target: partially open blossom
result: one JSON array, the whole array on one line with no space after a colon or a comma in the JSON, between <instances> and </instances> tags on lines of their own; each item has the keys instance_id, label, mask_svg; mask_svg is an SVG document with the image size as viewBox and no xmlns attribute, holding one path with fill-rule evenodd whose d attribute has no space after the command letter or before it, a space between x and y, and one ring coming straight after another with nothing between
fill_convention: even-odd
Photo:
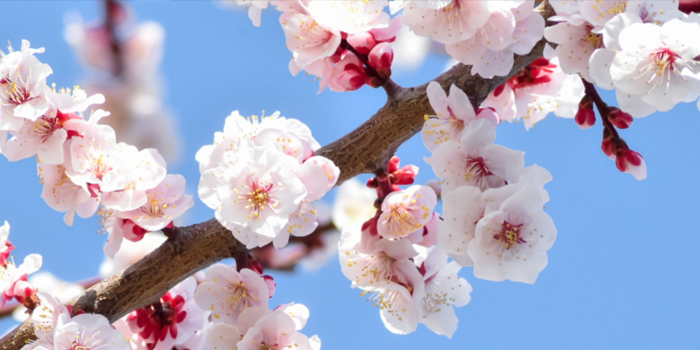
<instances>
[{"instance_id":1,"label":"partially open blossom","mask_svg":"<svg viewBox=\"0 0 700 350\"><path fill-rule=\"evenodd\" d=\"M39 270L43 260L41 255L37 254L31 254L26 256L22 264L18 266L12 260L8 261L4 267L0 267L0 292L4 294L2 296L3 306L6 301L16 298L21 302L23 298L33 295L36 291L27 281L27 276Z\"/></svg>"},{"instance_id":2,"label":"partially open blossom","mask_svg":"<svg viewBox=\"0 0 700 350\"><path fill-rule=\"evenodd\" d=\"M632 125L633 121L633 117L629 114L624 112L617 108L612 107L607 115L608 120L616 127L620 129L627 129Z\"/></svg>"},{"instance_id":3,"label":"partially open blossom","mask_svg":"<svg viewBox=\"0 0 700 350\"><path fill-rule=\"evenodd\" d=\"M380 43L372 48L369 54L369 62L372 67L377 70L380 77L384 79L388 78L391 74L391 66L394 56L393 51L389 43Z\"/></svg>"},{"instance_id":4,"label":"partially open blossom","mask_svg":"<svg viewBox=\"0 0 700 350\"><path fill-rule=\"evenodd\" d=\"M382 213L378 220L377 226L379 235L385 238L402 238L416 231L421 230L424 226L432 217L432 212L437 202L437 198L432 188L425 186L412 186L405 190L390 193L384 200L381 207Z\"/></svg>"},{"instance_id":5,"label":"partially open blossom","mask_svg":"<svg viewBox=\"0 0 700 350\"><path fill-rule=\"evenodd\" d=\"M642 180L646 179L647 173L646 165L644 159L640 153L628 149L623 151L619 151L616 160L616 165L619 171L632 174L637 180Z\"/></svg>"},{"instance_id":6,"label":"partially open blossom","mask_svg":"<svg viewBox=\"0 0 700 350\"><path fill-rule=\"evenodd\" d=\"M294 318L287 313L285 308L279 308L272 311L266 308L260 307L251 307L243 311L240 316L241 328L245 329L243 338L237 343L237 350L281 349L286 348L290 348L302 350L313 350L320 349L320 341L315 337L309 338L305 335L298 332L306 321L300 323L299 318ZM293 306L302 306L300 303ZM306 313L308 316L308 309Z\"/></svg>"},{"instance_id":7,"label":"partially open blossom","mask_svg":"<svg viewBox=\"0 0 700 350\"><path fill-rule=\"evenodd\" d=\"M579 109L575 117L575 121L580 128L584 130L591 127L595 124L596 120L595 112L593 108L593 102L589 96L585 96L579 104Z\"/></svg>"}]
</instances>

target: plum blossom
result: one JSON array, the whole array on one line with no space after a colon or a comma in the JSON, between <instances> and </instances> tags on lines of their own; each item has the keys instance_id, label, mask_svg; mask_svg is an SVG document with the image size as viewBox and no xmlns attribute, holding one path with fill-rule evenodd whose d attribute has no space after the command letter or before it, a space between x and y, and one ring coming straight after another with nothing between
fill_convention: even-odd
<instances>
[{"instance_id":1,"label":"plum blossom","mask_svg":"<svg viewBox=\"0 0 700 350\"><path fill-rule=\"evenodd\" d=\"M488 23L478 30L476 35L460 42L446 45L446 50L449 55L463 63L472 65L472 74L478 74L486 78L491 78L496 75L503 76L508 75L513 66L515 54L523 55L529 53L532 48L542 37L545 25L544 19L540 15L533 13L534 1L525 1L523 2L493 2L489 4L493 11Z\"/></svg>"},{"instance_id":2,"label":"plum blossom","mask_svg":"<svg viewBox=\"0 0 700 350\"><path fill-rule=\"evenodd\" d=\"M303 182L294 174L298 164L294 158L288 157L277 147L257 146L243 138L238 144L241 148L233 155L239 159L230 161L231 165L224 163L220 166L204 172L200 181L199 192L202 201L216 211L217 219L226 227L233 231L250 230L271 240L278 236L287 223L290 215L296 211L307 193Z\"/></svg>"},{"instance_id":3,"label":"plum blossom","mask_svg":"<svg viewBox=\"0 0 700 350\"><path fill-rule=\"evenodd\" d=\"M240 315L245 309L252 307L268 307L269 292L266 282L258 273L246 268L242 269L239 274L235 268L221 264L215 264L206 271L205 280L200 283L193 297L201 309L211 311L214 323L224 322L235 326Z\"/></svg>"},{"instance_id":4,"label":"plum blossom","mask_svg":"<svg viewBox=\"0 0 700 350\"><path fill-rule=\"evenodd\" d=\"M146 200L145 204L138 208L133 210L117 213L120 217L131 220L137 225L148 231L156 231L164 228L194 205L194 201L192 195L184 194L186 182L185 178L181 175L176 175L168 174L158 185L151 189L145 191L146 195Z\"/></svg>"},{"instance_id":5,"label":"plum blossom","mask_svg":"<svg viewBox=\"0 0 700 350\"><path fill-rule=\"evenodd\" d=\"M6 301L16 298L18 301L23 302L25 298L29 297L36 292L36 288L27 282L27 276L39 270L41 267L43 259L41 255L37 254L31 254L26 256L21 264L17 266L12 259L8 260L4 267L0 267L0 290L3 294L2 296L3 306Z\"/></svg>"},{"instance_id":6,"label":"plum blossom","mask_svg":"<svg viewBox=\"0 0 700 350\"><path fill-rule=\"evenodd\" d=\"M272 311L266 308L260 307L251 307L244 310L239 317L239 329L244 329L245 331L243 336L236 346L238 350L280 349L285 348L290 348L304 350L315 350L320 349L320 341L316 336L309 338L305 335L299 332L306 322L306 317L302 318L290 316L289 311L306 310L304 316L308 315L308 309L304 306L300 304L294 304L292 310L288 307L281 307ZM231 335L235 335L235 332L231 332Z\"/></svg>"},{"instance_id":7,"label":"plum blossom","mask_svg":"<svg viewBox=\"0 0 700 350\"><path fill-rule=\"evenodd\" d=\"M26 119L19 130L12 132L13 136L7 143L3 152L9 161L15 161L37 155L46 164L62 164L64 160L63 143L71 136L75 136L76 133L64 128L64 124L72 119L81 119L82 112L91 104L104 103L104 97L99 94L88 97L83 90L77 88L71 91L63 89L58 92L50 90L45 91L46 98L49 102L49 109L40 117L33 121Z\"/></svg>"},{"instance_id":8,"label":"plum blossom","mask_svg":"<svg viewBox=\"0 0 700 350\"><path fill-rule=\"evenodd\" d=\"M688 23L675 19L658 26L653 24L641 23L632 24L621 31L619 37L619 44L622 50L617 52L610 67L612 82L619 91L627 94L641 96L641 100L660 111L668 111L680 102L686 99L689 94L693 93L698 81L696 76L699 63L695 59L700 53L700 26L696 23Z\"/></svg>"},{"instance_id":9,"label":"plum blossom","mask_svg":"<svg viewBox=\"0 0 700 350\"><path fill-rule=\"evenodd\" d=\"M461 142L451 140L444 143L435 151L432 157L424 159L433 167L434 172L447 183L458 186L468 185L477 187L483 190L490 188L503 186L506 181L515 181L524 167L524 152L511 150L503 146L493 144L496 134L492 124L486 120L477 120L470 123L462 137Z\"/></svg>"},{"instance_id":10,"label":"plum blossom","mask_svg":"<svg viewBox=\"0 0 700 350\"><path fill-rule=\"evenodd\" d=\"M81 186L74 183L68 175L67 168L63 165L53 165L41 163L40 159L37 159L38 176L40 177L40 182L44 185L41 198L53 209L60 212L65 212L64 221L67 225L72 226L76 212L81 217L86 218L94 214L100 201L92 196L86 185Z\"/></svg>"},{"instance_id":11,"label":"plum blossom","mask_svg":"<svg viewBox=\"0 0 700 350\"><path fill-rule=\"evenodd\" d=\"M123 211L128 211L136 209L149 202L148 190L156 188L166 177L166 162L156 149L146 149L139 151L134 146L124 146L125 150L128 156L120 158L118 167L125 169L114 180L111 187L102 187L101 190L105 192L101 199L101 204L108 208ZM107 192L114 189L114 191Z\"/></svg>"},{"instance_id":12,"label":"plum blossom","mask_svg":"<svg viewBox=\"0 0 700 350\"><path fill-rule=\"evenodd\" d=\"M433 210L437 202L437 197L433 189L428 186L422 186L416 185L402 191L391 192L384 200L381 207L382 213L379 218L377 224L378 234L385 238L403 238L412 233L420 230L421 237L423 227L433 218Z\"/></svg>"},{"instance_id":13,"label":"plum blossom","mask_svg":"<svg viewBox=\"0 0 700 350\"><path fill-rule=\"evenodd\" d=\"M123 334L112 327L109 322L104 316L97 314L80 314L64 322L59 322L53 334L41 340L36 344L32 343L25 345L26 350L32 349L39 350L58 350L89 349L87 348L100 349L129 350L129 344Z\"/></svg>"},{"instance_id":14,"label":"plum blossom","mask_svg":"<svg viewBox=\"0 0 700 350\"><path fill-rule=\"evenodd\" d=\"M259 27L261 24L261 20L262 10L266 9L270 2L273 6L279 1L271 0L273 1L263 0L236 0L236 4L241 6L245 6L248 10L248 15L254 26Z\"/></svg>"},{"instance_id":15,"label":"plum blossom","mask_svg":"<svg viewBox=\"0 0 700 350\"><path fill-rule=\"evenodd\" d=\"M197 306L194 296L197 283L194 277L189 277L169 291L157 302L149 306L133 311L126 319L131 331L138 334L148 345L149 349L160 350L167 350L184 343L194 336L196 331L203 328L209 313L202 310Z\"/></svg>"},{"instance_id":16,"label":"plum blossom","mask_svg":"<svg viewBox=\"0 0 700 350\"><path fill-rule=\"evenodd\" d=\"M67 308L64 306L62 301L46 292L37 292L36 295L39 301L39 305L33 310L30 317L34 326L34 331L39 339L38 342L51 342L55 332L56 328L70 322L70 314Z\"/></svg>"},{"instance_id":17,"label":"plum blossom","mask_svg":"<svg viewBox=\"0 0 700 350\"><path fill-rule=\"evenodd\" d=\"M47 90L46 77L52 73L52 69L46 64L40 62L34 55L44 52L44 48L31 49L29 41L23 39L20 51L14 51L10 45L7 54L0 50L0 130L6 130L17 131L21 126L24 119L34 121L45 113L50 108L45 96Z\"/></svg>"},{"instance_id":18,"label":"plum blossom","mask_svg":"<svg viewBox=\"0 0 700 350\"><path fill-rule=\"evenodd\" d=\"M459 141L466 126L472 121L476 119L487 119L493 123L494 127L497 126L500 121L498 117L488 113L475 113L470 100L464 92L454 85L451 85L449 98L438 82L432 81L427 88L427 93L431 106L437 115L433 116L427 116L421 134L424 144L429 150L434 152L442 143L451 140Z\"/></svg>"},{"instance_id":19,"label":"plum blossom","mask_svg":"<svg viewBox=\"0 0 700 350\"><path fill-rule=\"evenodd\" d=\"M404 23L416 34L422 36L430 36L436 41L446 44L451 44L468 39L475 35L478 29L482 28L488 21L492 11L486 1L474 1L456 0L454 1L412 1L405 6L403 14ZM493 34L497 33L497 28L488 28L489 33Z\"/></svg>"},{"instance_id":20,"label":"plum blossom","mask_svg":"<svg viewBox=\"0 0 700 350\"><path fill-rule=\"evenodd\" d=\"M380 315L387 329L396 334L406 334L415 331L420 315L418 303L423 297L423 284L422 277L410 259L418 254L408 239L393 240L381 239L377 236L369 236L369 232L363 231L361 235L359 226L349 226L344 230L339 243L339 254L342 271L347 278L352 281L353 288L360 288L364 290L362 297L368 296L367 300L380 309Z\"/></svg>"},{"instance_id":21,"label":"plum blossom","mask_svg":"<svg viewBox=\"0 0 700 350\"><path fill-rule=\"evenodd\" d=\"M455 262L448 262L448 255L437 247L423 249L416 263L419 267L425 284L425 295L421 304L422 315L420 322L425 324L430 329L438 334L444 335L451 339L457 328L458 320L453 307L462 307L469 303L471 299L470 294L473 288L465 279L458 276L461 266Z\"/></svg>"},{"instance_id":22,"label":"plum blossom","mask_svg":"<svg viewBox=\"0 0 700 350\"><path fill-rule=\"evenodd\" d=\"M282 14L280 18L280 22L285 32L287 42L287 46L293 54L293 60L299 69L304 69L310 64L331 56L335 54L341 42L341 34L339 29L326 27L317 23L316 19L311 15L307 13L299 13L291 11Z\"/></svg>"},{"instance_id":23,"label":"plum blossom","mask_svg":"<svg viewBox=\"0 0 700 350\"><path fill-rule=\"evenodd\" d=\"M474 263L474 273L475 277L493 281L502 281L506 279L517 282L534 283L540 273L546 266L548 261L546 252L551 248L556 238L557 231L551 218L542 211L544 201L536 188L524 187L506 199L496 208L487 208L484 216L477 225L475 237L469 245L469 255ZM511 188L503 188L495 191L506 193L510 192Z\"/></svg>"}]
</instances>

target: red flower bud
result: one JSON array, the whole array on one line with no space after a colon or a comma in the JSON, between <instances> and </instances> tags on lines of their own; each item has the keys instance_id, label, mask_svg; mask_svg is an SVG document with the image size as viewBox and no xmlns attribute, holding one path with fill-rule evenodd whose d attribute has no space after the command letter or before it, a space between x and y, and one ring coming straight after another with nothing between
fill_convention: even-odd
<instances>
[{"instance_id":1,"label":"red flower bud","mask_svg":"<svg viewBox=\"0 0 700 350\"><path fill-rule=\"evenodd\" d=\"M632 125L633 121L633 117L629 114L624 112L617 108L613 107L608 114L608 120L616 127L620 129L627 129Z\"/></svg>"},{"instance_id":2,"label":"red flower bud","mask_svg":"<svg viewBox=\"0 0 700 350\"><path fill-rule=\"evenodd\" d=\"M387 79L391 74L391 65L393 61L394 54L390 44L385 42L377 45L370 51L369 56L369 63L378 73L381 79Z\"/></svg>"}]
</instances>

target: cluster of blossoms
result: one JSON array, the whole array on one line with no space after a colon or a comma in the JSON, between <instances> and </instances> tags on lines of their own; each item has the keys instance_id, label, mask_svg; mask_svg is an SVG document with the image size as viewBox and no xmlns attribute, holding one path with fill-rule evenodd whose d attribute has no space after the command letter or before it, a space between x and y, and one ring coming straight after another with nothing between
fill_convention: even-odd
<instances>
[{"instance_id":1,"label":"cluster of blossoms","mask_svg":"<svg viewBox=\"0 0 700 350\"><path fill-rule=\"evenodd\" d=\"M260 247L272 242L276 248L286 247L291 236L304 237L316 230L318 213L313 204L335 186L340 170L328 159L313 154L320 146L312 136L309 128L298 120L280 117L278 111L271 116L244 118L236 111L226 118L223 132L216 132L213 144L202 147L196 156L200 166L201 177L199 185L199 197L206 205L215 210L215 217L222 225L232 231L235 237L249 248Z\"/></svg>"},{"instance_id":2,"label":"cluster of blossoms","mask_svg":"<svg viewBox=\"0 0 700 350\"><path fill-rule=\"evenodd\" d=\"M438 245L462 266L474 266L475 277L495 281L509 280L534 284L540 272L547 266L547 252L552 246L556 238L557 232L552 220L542 209L549 198L543 186L553 178L546 170L536 165L524 167L524 153L495 144L497 121L474 112L464 93L452 86L448 98L440 85L432 81L428 87L428 98L437 115L427 117L422 131L424 144L433 152L432 157L426 159L442 182L443 189L442 193L444 217L438 236Z\"/></svg>"},{"instance_id":3,"label":"cluster of blossoms","mask_svg":"<svg viewBox=\"0 0 700 350\"><path fill-rule=\"evenodd\" d=\"M89 96L77 87L73 90L49 88L45 80L52 71L48 65L40 62L35 55L45 50L30 48L29 42L23 40L21 51L13 51L11 47L0 63L0 150L11 162L36 156L39 176L44 187L42 197L52 209L66 213L63 221L72 226L75 214L87 218L98 212L102 219L103 230L110 234L104 251L111 257L118 251L123 239L138 241L148 232L172 227L172 222L195 204L191 196L184 194L185 180L183 176L167 174L165 161L155 149L140 150L128 144L116 142L115 130L99 122L110 113L99 109L91 111L87 121L84 115L89 106L105 102L101 94ZM12 136L8 141L8 133Z\"/></svg>"},{"instance_id":4,"label":"cluster of blossoms","mask_svg":"<svg viewBox=\"0 0 700 350\"><path fill-rule=\"evenodd\" d=\"M115 129L119 141L134 145L139 148L157 148L166 160L174 159L178 153L178 138L170 115L162 100L161 78L158 71L162 57L165 31L159 23L151 21L136 23L135 16L127 4L111 1L106 3L106 17L103 22L85 23L77 12L68 16L64 34L66 41L70 44L86 70L87 78L81 84L89 94L97 91L107 97L103 108L111 112L111 117L105 122Z\"/></svg>"},{"instance_id":5,"label":"cluster of blossoms","mask_svg":"<svg viewBox=\"0 0 700 350\"><path fill-rule=\"evenodd\" d=\"M274 296L276 285L271 276L263 275L261 266L253 261L250 268L244 268L239 271L227 265L217 264L209 268L202 276L199 283L194 277L190 277L176 286L154 303L146 307L136 310L116 322L114 326L124 334L130 342L132 350L163 350L178 349L201 350L228 349L249 350L290 348L294 349L315 350L320 349L321 343L317 336L309 338L298 332L304 327L309 316L309 311L303 304L282 304L273 310L268 309L269 299Z\"/></svg>"},{"instance_id":6,"label":"cluster of blossoms","mask_svg":"<svg viewBox=\"0 0 700 350\"><path fill-rule=\"evenodd\" d=\"M368 187L375 188L379 199L375 202L377 206L373 217L363 223L351 223L345 226L339 244L339 255L342 271L352 283L353 288L363 289L361 296L380 309L380 315L386 327L393 333L406 334L415 331L419 321L435 332L451 338L456 330L458 321L453 308L466 305L470 300L471 285L457 275L461 267L454 262L448 263L448 255L436 245L438 241L440 216L433 211L438 200L432 187L416 185L401 190L400 185L412 185L419 169L411 165L399 168L399 158L393 157L385 173L379 174L368 182Z\"/></svg>"}]
</instances>

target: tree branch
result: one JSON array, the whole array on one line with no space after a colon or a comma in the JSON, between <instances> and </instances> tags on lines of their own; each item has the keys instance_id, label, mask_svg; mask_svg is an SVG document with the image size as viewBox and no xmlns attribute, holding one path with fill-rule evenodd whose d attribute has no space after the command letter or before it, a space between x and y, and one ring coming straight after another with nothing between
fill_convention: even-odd
<instances>
[{"instance_id":1,"label":"tree branch","mask_svg":"<svg viewBox=\"0 0 700 350\"><path fill-rule=\"evenodd\" d=\"M176 235L140 261L118 274L91 287L80 296L69 302L74 311L83 310L88 313L100 313L113 322L134 310L153 303L178 283L202 269L222 259L248 254L245 246L236 240L231 233L212 218L206 222L176 229ZM363 173L371 173L384 168L399 146L421 130L424 120L424 115L432 112L426 93L427 83L418 87L404 88L394 84L386 89L390 92L386 105L364 124L340 139L320 149L315 153L333 160L341 170L339 184L350 178ZM543 38L528 55L516 56L514 66L508 77L496 77L490 80L470 74L471 67L459 64L435 79L446 90L452 83L463 90L474 101L480 103L498 86L505 83L507 79L541 56L546 43ZM34 338L32 320L28 320L0 340L0 350L18 350ZM536 11L546 19L555 14L546 1L537 6Z\"/></svg>"}]
</instances>

